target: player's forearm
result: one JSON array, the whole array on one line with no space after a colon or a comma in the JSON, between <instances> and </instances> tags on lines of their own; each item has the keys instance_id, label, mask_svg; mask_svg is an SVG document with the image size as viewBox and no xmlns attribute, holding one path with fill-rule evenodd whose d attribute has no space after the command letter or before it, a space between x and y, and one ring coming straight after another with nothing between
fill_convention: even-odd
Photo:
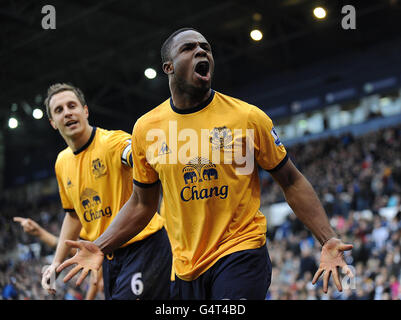
<instances>
[{"instance_id":1,"label":"player's forearm","mask_svg":"<svg viewBox=\"0 0 401 320\"><path fill-rule=\"evenodd\" d=\"M93 242L106 254L109 253L118 248L141 232L148 224L154 215L157 209L157 202L144 204L137 201L132 195L131 197L121 209L105 232L97 239Z\"/></svg>"},{"instance_id":2,"label":"player's forearm","mask_svg":"<svg viewBox=\"0 0 401 320\"><path fill-rule=\"evenodd\" d=\"M58 247L57 246L58 241L58 237L57 237L46 230L44 228L40 227L38 236L39 240L51 247L54 248Z\"/></svg>"},{"instance_id":3,"label":"player's forearm","mask_svg":"<svg viewBox=\"0 0 401 320\"><path fill-rule=\"evenodd\" d=\"M330 224L327 216L321 203L311 185L304 176L300 175L294 182L283 190L288 203L296 215L303 223L314 235L321 244L325 242L329 239L337 236Z\"/></svg>"},{"instance_id":4,"label":"player's forearm","mask_svg":"<svg viewBox=\"0 0 401 320\"><path fill-rule=\"evenodd\" d=\"M53 263L60 263L64 261L68 255L71 248L65 244L65 240L76 240L79 236L80 231L82 226L78 218L75 213L66 213L61 230L59 239Z\"/></svg>"}]
</instances>

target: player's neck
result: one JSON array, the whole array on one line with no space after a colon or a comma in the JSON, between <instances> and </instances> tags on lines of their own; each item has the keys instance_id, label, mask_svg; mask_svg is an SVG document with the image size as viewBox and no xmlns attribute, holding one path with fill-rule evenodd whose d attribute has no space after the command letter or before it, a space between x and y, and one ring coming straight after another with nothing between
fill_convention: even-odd
<instances>
[{"instance_id":1,"label":"player's neck","mask_svg":"<svg viewBox=\"0 0 401 320\"><path fill-rule=\"evenodd\" d=\"M209 87L209 89L206 93L202 93L198 95L195 95L190 93L184 92L178 89L174 90L175 89L171 90L171 95L173 102L175 108L184 110L193 108L198 106L205 102L210 97L211 93L211 89Z\"/></svg>"},{"instance_id":2,"label":"player's neck","mask_svg":"<svg viewBox=\"0 0 401 320\"><path fill-rule=\"evenodd\" d=\"M69 137L64 137L65 140L67 144L72 150L74 152L75 152L80 149L86 144L87 144L90 138L92 133L93 127L88 124L85 128L82 133L75 136Z\"/></svg>"}]
</instances>

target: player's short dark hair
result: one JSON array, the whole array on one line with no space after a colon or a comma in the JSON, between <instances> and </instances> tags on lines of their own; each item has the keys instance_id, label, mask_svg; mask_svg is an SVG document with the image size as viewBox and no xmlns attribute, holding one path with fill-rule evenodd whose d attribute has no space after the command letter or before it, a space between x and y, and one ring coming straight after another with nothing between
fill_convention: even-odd
<instances>
[{"instance_id":1,"label":"player's short dark hair","mask_svg":"<svg viewBox=\"0 0 401 320\"><path fill-rule=\"evenodd\" d=\"M162 64L170 59L170 52L172 41L176 35L177 35L183 32L191 30L199 33L199 31L193 28L189 27L185 27L177 30L174 32L166 39L161 48L161 54Z\"/></svg>"},{"instance_id":2,"label":"player's short dark hair","mask_svg":"<svg viewBox=\"0 0 401 320\"><path fill-rule=\"evenodd\" d=\"M82 105L83 106L87 105L86 104L85 98L83 93L79 88L67 83L57 83L52 85L48 88L47 95L45 102L46 112L49 119L52 119L52 115L51 115L49 103L52 96L58 93L65 91L70 91L74 92L76 96Z\"/></svg>"}]
</instances>

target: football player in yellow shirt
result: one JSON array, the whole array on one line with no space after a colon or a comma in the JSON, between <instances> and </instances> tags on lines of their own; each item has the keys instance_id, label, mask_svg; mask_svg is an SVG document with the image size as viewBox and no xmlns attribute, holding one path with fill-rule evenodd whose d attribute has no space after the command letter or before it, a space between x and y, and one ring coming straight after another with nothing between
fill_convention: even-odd
<instances>
[{"instance_id":1,"label":"football player in yellow shirt","mask_svg":"<svg viewBox=\"0 0 401 320\"><path fill-rule=\"evenodd\" d=\"M66 213L62 226L57 247L52 264L43 273L42 286L52 292L54 283L49 283L55 276L55 270L67 257L70 247L66 244L66 240L76 240L80 233L84 233L87 240L94 241L105 231L130 196L133 188L131 135L121 130L107 130L89 125L88 119L89 113L83 93L80 89L68 84L56 84L49 87L45 103L51 126L59 132L67 144L67 148L60 152L56 160L55 169L62 205ZM171 266L171 250L162 218L155 210L141 232L120 244L102 260L105 298L110 299L169 299L169 293ZM158 203L158 198L152 200Z\"/></svg>"},{"instance_id":2,"label":"football player in yellow shirt","mask_svg":"<svg viewBox=\"0 0 401 320\"><path fill-rule=\"evenodd\" d=\"M159 198L159 183L163 190L163 203L160 211L166 222L166 227L173 251L173 265L176 276L174 290L178 299L264 299L271 281L271 264L266 245L266 219L260 211L260 189L257 165L269 171L282 188L287 201L297 216L314 235L322 246L320 266L313 280L314 284L324 271L323 288L327 292L329 279L331 274L338 289L342 290L337 268L341 267L351 277L351 272L343 258L343 251L353 248L339 240L330 225L326 214L311 185L292 163L274 128L271 120L261 109L213 90L211 84L214 68L214 62L211 46L202 34L191 28L184 28L173 33L164 43L161 51L164 72L168 75L171 97L136 121L133 131L134 188L132 196L104 234L92 243L83 241L69 242L70 246L82 249L78 254L58 267L58 272L70 264L78 264L65 278L70 278L82 269L99 268L96 258L102 256L142 230L158 206L152 199Z\"/></svg>"}]
</instances>

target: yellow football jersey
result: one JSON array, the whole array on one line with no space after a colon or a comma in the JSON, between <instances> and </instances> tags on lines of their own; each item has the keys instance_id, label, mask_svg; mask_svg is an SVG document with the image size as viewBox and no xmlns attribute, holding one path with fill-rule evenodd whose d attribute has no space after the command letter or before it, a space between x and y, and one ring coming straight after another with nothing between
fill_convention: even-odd
<instances>
[{"instance_id":1,"label":"yellow football jersey","mask_svg":"<svg viewBox=\"0 0 401 320\"><path fill-rule=\"evenodd\" d=\"M75 152L68 147L59 153L56 161L55 168L62 205L65 211L75 211L79 218L83 229L80 234L86 240L93 241L99 237L108 227L121 208L129 198L133 190L131 137L128 133L119 130L113 131L94 127L89 141L81 148ZM157 212L146 228L140 233L122 246L141 240L161 229L163 225L163 220Z\"/></svg>"},{"instance_id":2,"label":"yellow football jersey","mask_svg":"<svg viewBox=\"0 0 401 320\"><path fill-rule=\"evenodd\" d=\"M83 240L88 240L88 237L86 232L84 228L82 228L80 232L79 238Z\"/></svg>"},{"instance_id":3,"label":"yellow football jersey","mask_svg":"<svg viewBox=\"0 0 401 320\"><path fill-rule=\"evenodd\" d=\"M133 151L134 175L134 184L151 184L160 180L163 188L163 201L160 212L165 221L173 253L173 266L178 277L188 281L196 278L208 269L220 258L228 254L241 250L258 248L266 243L266 219L260 211L260 188L257 164L267 170L274 170L285 164L288 158L287 153L275 131L271 119L260 109L244 102L212 90L211 96L204 104L190 110L180 110L175 108L171 98L138 119L133 129L132 141L135 146Z\"/></svg>"}]
</instances>

